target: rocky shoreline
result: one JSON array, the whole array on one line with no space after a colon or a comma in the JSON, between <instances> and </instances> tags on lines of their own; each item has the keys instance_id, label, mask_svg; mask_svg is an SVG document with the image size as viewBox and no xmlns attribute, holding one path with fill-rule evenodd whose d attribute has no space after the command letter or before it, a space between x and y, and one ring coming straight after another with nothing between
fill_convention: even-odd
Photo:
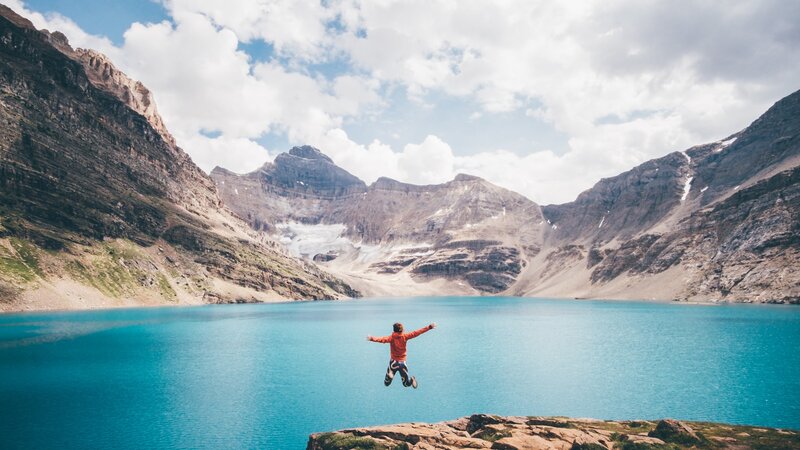
<instances>
[{"instance_id":1,"label":"rocky shoreline","mask_svg":"<svg viewBox=\"0 0 800 450\"><path fill-rule=\"evenodd\" d=\"M562 450L672 450L693 448L702 449L800 449L800 431L702 422L686 422L669 419L654 421L608 421L559 417L508 417L480 414L439 423L413 423L349 429L332 432L311 434L306 450L341 450L348 449L379 450L444 449Z\"/></svg>"}]
</instances>

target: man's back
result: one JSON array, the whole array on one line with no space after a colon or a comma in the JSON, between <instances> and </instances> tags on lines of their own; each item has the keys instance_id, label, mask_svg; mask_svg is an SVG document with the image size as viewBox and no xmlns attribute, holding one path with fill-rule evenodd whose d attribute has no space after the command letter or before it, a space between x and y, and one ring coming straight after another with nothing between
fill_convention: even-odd
<instances>
[{"instance_id":1,"label":"man's back","mask_svg":"<svg viewBox=\"0 0 800 450\"><path fill-rule=\"evenodd\" d=\"M406 345L408 340L416 337L434 328L433 324L408 333L395 332L389 336L373 338L369 339L375 342L386 343L390 344L391 359L397 361L405 361L407 357Z\"/></svg>"},{"instance_id":2,"label":"man's back","mask_svg":"<svg viewBox=\"0 0 800 450\"><path fill-rule=\"evenodd\" d=\"M389 387L396 373L400 372L405 387L412 386L415 390L418 386L416 378L409 375L406 363L406 347L407 341L416 337L436 327L435 323L409 333L403 333L403 325L398 322L393 325L394 332L388 336L379 337L367 336L367 340L374 342L385 343L390 343L390 348L391 358L384 380L384 385Z\"/></svg>"}]
</instances>

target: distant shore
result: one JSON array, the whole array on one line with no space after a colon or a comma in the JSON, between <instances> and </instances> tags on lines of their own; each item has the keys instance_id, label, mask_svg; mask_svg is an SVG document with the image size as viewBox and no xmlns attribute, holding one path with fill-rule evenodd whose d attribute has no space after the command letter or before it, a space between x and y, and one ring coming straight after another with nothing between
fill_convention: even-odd
<instances>
[{"instance_id":1,"label":"distant shore","mask_svg":"<svg viewBox=\"0 0 800 450\"><path fill-rule=\"evenodd\" d=\"M360 301L402 299L412 297L449 297L446 295L417 295L413 296L381 296L358 298L322 300L297 300L277 299L269 301L257 302L248 301L221 303L137 303L133 301L103 302L81 305L60 303L49 307L43 306L45 302L34 302L30 304L8 304L0 306L0 314L9 314L47 312L96 311L122 309L173 307L192 307L214 305L263 304L300 303L319 301ZM621 302L667 304L694 306L728 306L743 305L766 306L794 306L799 304L793 303L765 302L747 302L714 301L651 299L595 298L565 297L536 297L514 296L456 296L457 297L484 298L488 300L501 297L537 300L542 299L547 300L570 301L584 302L588 301L599 302Z\"/></svg>"}]
</instances>

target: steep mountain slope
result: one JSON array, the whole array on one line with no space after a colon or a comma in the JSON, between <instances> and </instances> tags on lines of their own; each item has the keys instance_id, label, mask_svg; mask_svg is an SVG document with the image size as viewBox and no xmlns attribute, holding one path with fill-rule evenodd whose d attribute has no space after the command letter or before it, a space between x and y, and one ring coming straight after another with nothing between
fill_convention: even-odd
<instances>
[{"instance_id":1,"label":"steep mountain slope","mask_svg":"<svg viewBox=\"0 0 800 450\"><path fill-rule=\"evenodd\" d=\"M695 147L647 162L621 175L602 180L572 203L543 207L544 215L557 226L547 243L554 248L547 256L566 268L551 275L552 283L543 283L541 275L518 287L524 294L537 295L565 292L577 296L617 295L628 296L627 291L655 292L655 296L703 300L800 302L800 279L793 269L798 261L797 231L800 224L797 172L800 162L800 91L779 101L746 129L721 141ZM560 281L561 272L569 273L570 285ZM585 262L585 270L576 271L574 267Z\"/></svg>"},{"instance_id":2,"label":"steep mountain slope","mask_svg":"<svg viewBox=\"0 0 800 450\"><path fill-rule=\"evenodd\" d=\"M465 174L443 185L417 186L382 178L367 187L313 147L296 147L255 173L240 176L218 168L212 174L224 202L258 229L267 229L279 235L295 254L315 259L372 294L393 295L424 293L499 293L531 296L677 299L707 301L800 302L800 275L794 269L798 261L798 229L800 222L797 173L800 162L800 91L778 102L748 128L725 139L651 160L625 173L602 180L571 203L541 207L519 195Z\"/></svg>"},{"instance_id":3,"label":"steep mountain slope","mask_svg":"<svg viewBox=\"0 0 800 450\"><path fill-rule=\"evenodd\" d=\"M777 103L746 129L718 142L698 146L649 161L625 173L600 181L592 188L580 194L573 203L543 206L544 214L559 227L554 237L562 241L608 241L616 237L628 237L655 227L670 218L669 225L702 207L712 204L729 196L739 189L748 187L762 180L800 164L800 92L788 96Z\"/></svg>"},{"instance_id":4,"label":"steep mountain slope","mask_svg":"<svg viewBox=\"0 0 800 450\"><path fill-rule=\"evenodd\" d=\"M424 292L423 284L434 283L430 290L462 293L500 292L512 285L526 263L527 258L541 250L543 219L538 205L520 195L493 185L477 177L459 175L452 181L441 185L417 186L382 178L368 186L336 165L318 150L310 147L295 147L258 171L240 176L219 168L211 173L226 204L256 228L272 230L283 237L285 242L296 254L312 258L371 293L400 294L415 286Z\"/></svg>"},{"instance_id":5,"label":"steep mountain slope","mask_svg":"<svg viewBox=\"0 0 800 450\"><path fill-rule=\"evenodd\" d=\"M63 34L36 30L31 23L0 4L0 142L0 310L87 307L104 305L182 303L300 298L334 298L353 294L348 285L282 253L276 244L249 229L223 209L213 183L174 142L159 117L149 91L120 72L103 56L93 51L72 50Z\"/></svg>"}]
</instances>

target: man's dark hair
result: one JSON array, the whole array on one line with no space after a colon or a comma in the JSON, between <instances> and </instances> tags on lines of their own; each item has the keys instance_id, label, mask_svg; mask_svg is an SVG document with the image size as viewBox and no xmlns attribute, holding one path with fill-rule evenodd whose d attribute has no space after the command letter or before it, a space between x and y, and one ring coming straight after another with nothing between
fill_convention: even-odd
<instances>
[{"instance_id":1,"label":"man's dark hair","mask_svg":"<svg viewBox=\"0 0 800 450\"><path fill-rule=\"evenodd\" d=\"M399 323L394 323L393 328L394 332L402 332L403 330L403 326L402 324L398 322Z\"/></svg>"}]
</instances>

